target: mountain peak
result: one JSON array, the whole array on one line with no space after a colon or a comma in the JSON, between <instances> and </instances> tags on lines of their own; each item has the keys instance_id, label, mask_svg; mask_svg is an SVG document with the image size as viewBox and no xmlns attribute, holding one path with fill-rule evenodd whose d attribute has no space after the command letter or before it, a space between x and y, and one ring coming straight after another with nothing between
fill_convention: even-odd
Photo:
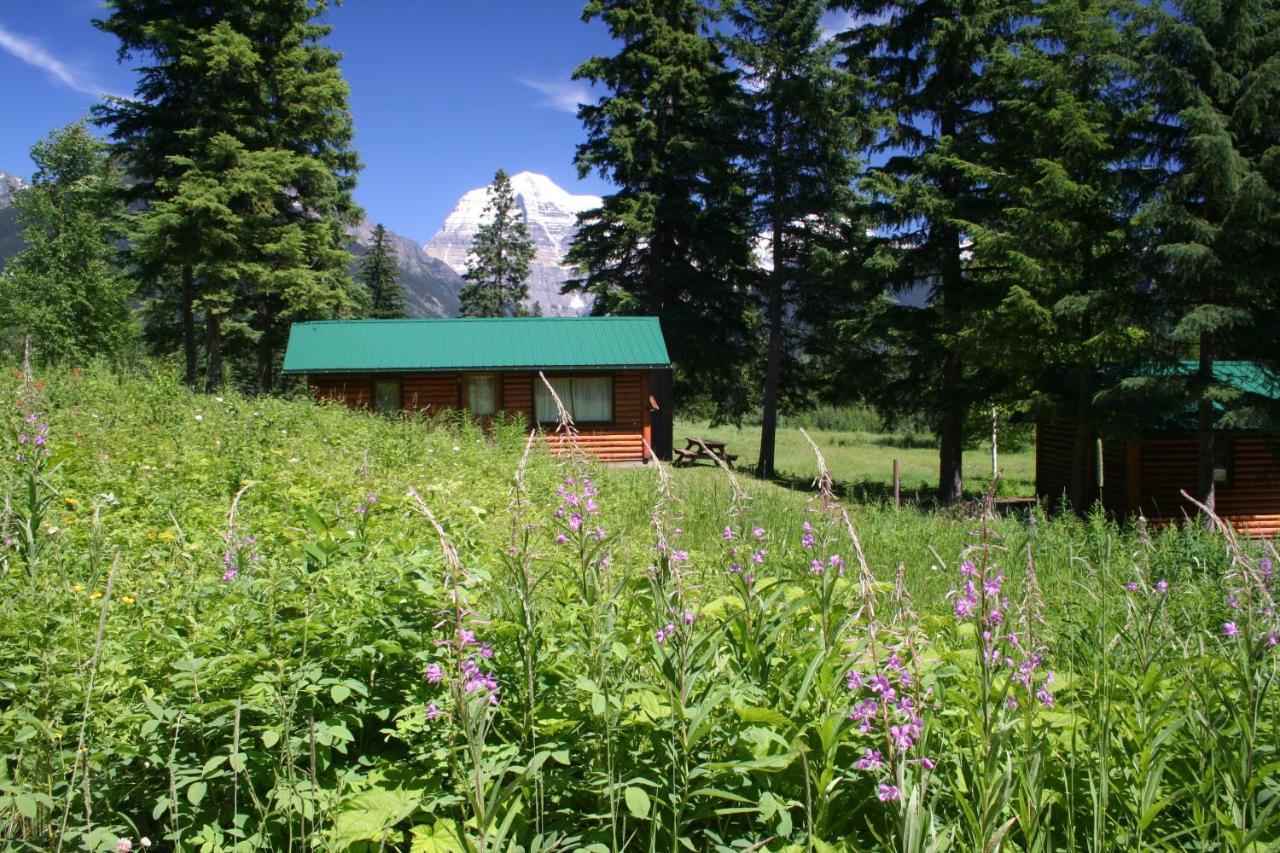
<instances>
[{"instance_id":1,"label":"mountain peak","mask_svg":"<svg viewBox=\"0 0 1280 853\"><path fill-rule=\"evenodd\" d=\"M0 208L8 207L12 202L12 197L14 193L27 187L26 182L19 176L0 171Z\"/></svg>"},{"instance_id":2,"label":"mountain peak","mask_svg":"<svg viewBox=\"0 0 1280 853\"><path fill-rule=\"evenodd\" d=\"M528 226L536 251L529 280L531 302L538 302L548 315L574 315L582 313L588 306L579 296L568 297L560 294L560 287L572 274L563 261L576 232L578 214L600 206L602 200L598 196L573 194L558 185L546 175L522 170L510 176L513 193ZM469 190L459 200L441 228L425 245L426 255L442 260L460 274L464 273L472 241L478 228L487 218L485 214L489 186Z\"/></svg>"}]
</instances>

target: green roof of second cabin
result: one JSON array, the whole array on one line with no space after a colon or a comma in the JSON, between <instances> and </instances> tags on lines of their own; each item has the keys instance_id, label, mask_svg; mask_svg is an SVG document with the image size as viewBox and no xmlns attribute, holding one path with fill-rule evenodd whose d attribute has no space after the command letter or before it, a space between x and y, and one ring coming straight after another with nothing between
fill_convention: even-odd
<instances>
[{"instance_id":1,"label":"green roof of second cabin","mask_svg":"<svg viewBox=\"0 0 1280 853\"><path fill-rule=\"evenodd\" d=\"M669 369L670 361L657 317L531 318L487 318L360 320L293 323L284 360L285 374L352 372L362 373L540 369L575 370L625 369Z\"/></svg>"}]
</instances>

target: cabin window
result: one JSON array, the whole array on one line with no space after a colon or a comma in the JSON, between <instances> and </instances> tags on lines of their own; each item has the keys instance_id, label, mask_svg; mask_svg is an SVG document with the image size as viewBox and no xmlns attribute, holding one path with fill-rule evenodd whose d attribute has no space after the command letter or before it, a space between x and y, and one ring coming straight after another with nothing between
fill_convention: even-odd
<instances>
[{"instance_id":1,"label":"cabin window","mask_svg":"<svg viewBox=\"0 0 1280 853\"><path fill-rule=\"evenodd\" d=\"M375 383L375 400L377 412L384 414L389 414L401 411L401 389L399 380L379 381Z\"/></svg>"},{"instance_id":2,"label":"cabin window","mask_svg":"<svg viewBox=\"0 0 1280 853\"><path fill-rule=\"evenodd\" d=\"M1214 444L1213 481L1215 485L1230 485L1233 477L1233 443L1228 439L1216 438Z\"/></svg>"},{"instance_id":3,"label":"cabin window","mask_svg":"<svg viewBox=\"0 0 1280 853\"><path fill-rule=\"evenodd\" d=\"M548 379L565 408L576 423L609 423L613 421L613 377L593 377L549 377ZM535 400L536 418L541 423L550 423L558 421L559 417L554 399L544 383L539 378L535 383Z\"/></svg>"},{"instance_id":4,"label":"cabin window","mask_svg":"<svg viewBox=\"0 0 1280 853\"><path fill-rule=\"evenodd\" d=\"M476 416L493 416L497 410L497 381L494 375L472 375L467 378L467 395L468 407L471 413Z\"/></svg>"}]
</instances>

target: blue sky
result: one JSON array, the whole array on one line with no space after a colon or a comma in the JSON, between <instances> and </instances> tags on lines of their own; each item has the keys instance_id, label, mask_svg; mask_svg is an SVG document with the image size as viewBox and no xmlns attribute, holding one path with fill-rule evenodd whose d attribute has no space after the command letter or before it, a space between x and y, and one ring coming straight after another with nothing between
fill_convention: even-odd
<instances>
[{"instance_id":1,"label":"blue sky","mask_svg":"<svg viewBox=\"0 0 1280 853\"><path fill-rule=\"evenodd\" d=\"M542 172L570 191L601 193L607 187L594 176L579 183L571 159L583 133L573 114L575 102L586 97L586 88L569 80L574 66L593 54L610 52L610 40L598 22L581 23L582 0L349 0L327 16L334 29L330 44L343 53L357 135L356 143L365 164L356 195L370 217L417 241L429 239L463 191L486 184L496 168ZM130 69L116 64L116 42L88 22L102 11L98 0L18 0L0 3L0 76L6 103L0 114L0 171L30 175L29 146L52 130L84 116L100 92L130 93L134 82Z\"/></svg>"}]
</instances>

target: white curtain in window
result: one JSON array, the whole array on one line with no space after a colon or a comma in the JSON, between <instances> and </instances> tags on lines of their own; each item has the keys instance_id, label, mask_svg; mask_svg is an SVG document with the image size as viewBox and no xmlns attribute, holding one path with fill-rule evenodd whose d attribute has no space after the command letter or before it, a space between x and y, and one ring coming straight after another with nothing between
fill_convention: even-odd
<instances>
[{"instance_id":1,"label":"white curtain in window","mask_svg":"<svg viewBox=\"0 0 1280 853\"><path fill-rule=\"evenodd\" d=\"M559 417L555 402L550 392L540 377L535 376L535 412L536 420L541 423L557 422ZM563 379L549 379L565 406L572 414L569 380Z\"/></svg>"},{"instance_id":2,"label":"white curtain in window","mask_svg":"<svg viewBox=\"0 0 1280 853\"><path fill-rule=\"evenodd\" d=\"M469 378L468 393L469 410L476 416L486 416L493 415L496 411L496 379L492 376L473 376Z\"/></svg>"},{"instance_id":3,"label":"white curtain in window","mask_svg":"<svg viewBox=\"0 0 1280 853\"><path fill-rule=\"evenodd\" d=\"M572 379L573 403L572 412L576 422L612 422L612 380L608 377L582 377Z\"/></svg>"},{"instance_id":4,"label":"white curtain in window","mask_svg":"<svg viewBox=\"0 0 1280 853\"><path fill-rule=\"evenodd\" d=\"M549 380L565 408L576 422L584 423L601 422L612 422L612 377L557 377ZM535 416L539 423L550 423L558 420L558 412L551 394L541 379L535 379Z\"/></svg>"}]
</instances>

